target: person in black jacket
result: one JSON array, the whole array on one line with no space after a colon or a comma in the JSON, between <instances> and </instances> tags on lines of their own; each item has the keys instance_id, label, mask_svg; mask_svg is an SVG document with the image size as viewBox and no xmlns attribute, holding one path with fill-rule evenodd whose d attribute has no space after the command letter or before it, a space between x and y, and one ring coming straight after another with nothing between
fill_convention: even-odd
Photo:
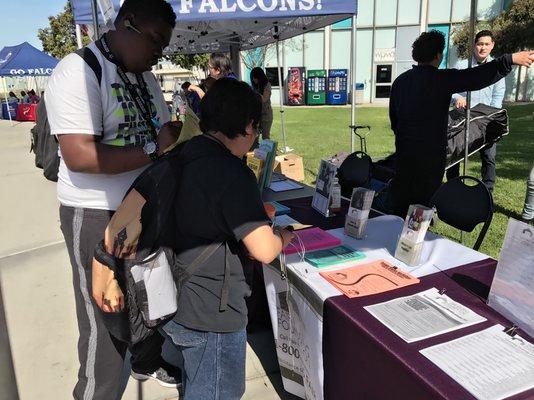
<instances>
[{"instance_id":1,"label":"person in black jacket","mask_svg":"<svg viewBox=\"0 0 534 400\"><path fill-rule=\"evenodd\" d=\"M443 57L445 38L441 32L434 30L421 34L412 45L412 57L417 63L412 69L401 74L393 83L390 100L389 111L391 127L395 135L395 143L397 158L396 176L393 180L386 204L382 208L389 212L404 217L410 204L428 204L433 194L441 184L446 165L447 125L448 112L452 94L465 91L478 90L496 82L508 74L512 69L513 64L529 67L534 60L534 51L526 51L504 55L476 68L462 70L450 69L438 69Z\"/></svg>"}]
</instances>

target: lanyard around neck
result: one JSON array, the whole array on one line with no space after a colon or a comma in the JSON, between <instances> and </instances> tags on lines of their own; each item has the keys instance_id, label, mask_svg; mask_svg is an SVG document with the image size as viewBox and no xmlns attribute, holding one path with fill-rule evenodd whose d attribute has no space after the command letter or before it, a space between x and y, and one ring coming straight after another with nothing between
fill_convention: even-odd
<instances>
[{"instance_id":1,"label":"lanyard around neck","mask_svg":"<svg viewBox=\"0 0 534 400\"><path fill-rule=\"evenodd\" d=\"M122 66L110 49L106 36L105 34L99 41L101 45L99 47L103 52L107 59L108 59L116 65L117 72L124 84L126 89L133 100L139 112L140 112L148 127L153 141L157 141L157 132L152 119L152 115L150 109L151 100L147 85L142 75L143 74L135 74L139 88L139 90L131 83Z\"/></svg>"}]
</instances>

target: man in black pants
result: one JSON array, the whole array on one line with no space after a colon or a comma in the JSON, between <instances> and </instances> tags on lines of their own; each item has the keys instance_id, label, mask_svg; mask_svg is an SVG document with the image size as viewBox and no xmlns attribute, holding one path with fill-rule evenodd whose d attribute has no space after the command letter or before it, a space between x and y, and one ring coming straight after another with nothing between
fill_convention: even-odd
<instances>
[{"instance_id":1,"label":"man in black pants","mask_svg":"<svg viewBox=\"0 0 534 400\"><path fill-rule=\"evenodd\" d=\"M51 133L59 138L60 153L57 192L60 203L60 219L73 270L73 281L79 331L78 352L80 367L73 395L75 399L115 400L121 396L120 389L124 357L127 346L109 334L106 326L112 326L119 315L111 313L102 314L91 298L91 265L95 246L102 239L105 228L128 188L139 174L171 144L177 140L181 126L170 123L170 116L160 88L150 70L161 56L164 48L169 44L176 17L170 5L165 0L126 0L120 10L115 22L115 29L87 47L83 58L76 54L68 55L59 63L50 79L46 94L46 102ZM176 369L165 362L161 356L162 337L157 333L131 348L133 376L137 379L153 379L165 386L177 386Z\"/></svg>"},{"instance_id":2,"label":"man in black pants","mask_svg":"<svg viewBox=\"0 0 534 400\"><path fill-rule=\"evenodd\" d=\"M505 79L501 79L500 81L481 90L471 92L471 102L470 106L473 107L479 103L488 105L492 107L501 108L506 88ZM492 60L491 53L494 47L495 43L492 32L488 30L482 30L475 35L475 46L472 58L472 66L475 67L482 65ZM481 162L481 179L489 190L493 191L496 178L495 157L496 159L496 143L490 143L484 147L479 151ZM465 109L467 105L465 93L457 93L452 96L453 105L458 109ZM447 170L447 180L460 176L460 162ZM463 69L468 68L468 59L463 60L459 60L456 65L456 69Z\"/></svg>"},{"instance_id":3,"label":"man in black pants","mask_svg":"<svg viewBox=\"0 0 534 400\"><path fill-rule=\"evenodd\" d=\"M429 32L422 33L412 46L412 57L418 64L398 77L393 84L391 93L389 110L391 126L394 133L397 158L396 174L386 201L386 211L404 217L410 204L428 205L432 196L441 184L446 165L447 127L449 104L453 93L480 89L498 81L510 72L513 64L529 67L534 59L534 51L526 51L505 55L474 69L459 70L453 69L438 69L443 57L445 42L444 34L434 30Z\"/></svg>"}]
</instances>

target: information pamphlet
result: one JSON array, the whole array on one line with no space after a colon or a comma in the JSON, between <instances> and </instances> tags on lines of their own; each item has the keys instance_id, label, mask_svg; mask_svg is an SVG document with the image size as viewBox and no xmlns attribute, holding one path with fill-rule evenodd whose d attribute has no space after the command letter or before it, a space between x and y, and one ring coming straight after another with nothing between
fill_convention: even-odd
<instances>
[{"instance_id":1,"label":"information pamphlet","mask_svg":"<svg viewBox=\"0 0 534 400\"><path fill-rule=\"evenodd\" d=\"M283 250L284 254L289 254L300 253L337 246L341 244L341 240L319 228L315 227L313 228L305 229L295 232L295 236L288 247Z\"/></svg>"},{"instance_id":2,"label":"information pamphlet","mask_svg":"<svg viewBox=\"0 0 534 400\"><path fill-rule=\"evenodd\" d=\"M476 324L487 320L445 295L440 293L435 287L425 291L409 296L399 298L386 302L364 307L372 315L396 334L409 343L417 341Z\"/></svg>"},{"instance_id":3,"label":"information pamphlet","mask_svg":"<svg viewBox=\"0 0 534 400\"><path fill-rule=\"evenodd\" d=\"M418 279L398 269L394 266L383 260L373 262L354 266L349 268L326 272L321 272L320 275L347 296L351 298L365 296L385 292L421 282Z\"/></svg>"},{"instance_id":4,"label":"information pamphlet","mask_svg":"<svg viewBox=\"0 0 534 400\"><path fill-rule=\"evenodd\" d=\"M513 322L530 335L534 337L534 227L510 218L496 271L488 299L488 304L494 309Z\"/></svg>"},{"instance_id":5,"label":"information pamphlet","mask_svg":"<svg viewBox=\"0 0 534 400\"><path fill-rule=\"evenodd\" d=\"M260 191L263 191L265 188L270 186L273 168L274 160L276 155L277 147L277 142L270 140L262 140L259 145L259 146L254 152L254 158L258 159L263 160L263 166L261 174L259 181L259 185Z\"/></svg>"},{"instance_id":6,"label":"information pamphlet","mask_svg":"<svg viewBox=\"0 0 534 400\"><path fill-rule=\"evenodd\" d=\"M288 207L278 202L274 201L270 202L269 203L275 207L276 214L274 215L278 216L280 215L289 214L291 211L292 210Z\"/></svg>"},{"instance_id":7,"label":"information pamphlet","mask_svg":"<svg viewBox=\"0 0 534 400\"><path fill-rule=\"evenodd\" d=\"M458 339L421 350L420 352L479 400L501 400L530 389L534 388L534 345L517 335L513 337L506 333L504 326L496 325L482 331L468 335Z\"/></svg>"},{"instance_id":8,"label":"information pamphlet","mask_svg":"<svg viewBox=\"0 0 534 400\"><path fill-rule=\"evenodd\" d=\"M332 187L337 170L336 165L326 160L321 160L318 176L317 178L315 190L312 201L312 207L323 215L327 217L329 216L329 212L330 200L332 192Z\"/></svg>"},{"instance_id":9,"label":"information pamphlet","mask_svg":"<svg viewBox=\"0 0 534 400\"><path fill-rule=\"evenodd\" d=\"M345 221L345 234L358 239L362 239L364 236L365 228L367 224L369 214L374 197L375 191L364 188L355 188L353 191L349 208Z\"/></svg>"},{"instance_id":10,"label":"information pamphlet","mask_svg":"<svg viewBox=\"0 0 534 400\"><path fill-rule=\"evenodd\" d=\"M355 250L347 246L342 245L333 248L314 251L312 252L306 253L305 258L306 261L318 268L328 267L337 264L352 261L358 261L364 259L365 255L361 252Z\"/></svg>"},{"instance_id":11,"label":"information pamphlet","mask_svg":"<svg viewBox=\"0 0 534 400\"><path fill-rule=\"evenodd\" d=\"M269 187L272 191L277 192L296 190L303 188L304 186L293 181L287 179L285 180L272 182Z\"/></svg>"},{"instance_id":12,"label":"information pamphlet","mask_svg":"<svg viewBox=\"0 0 534 400\"><path fill-rule=\"evenodd\" d=\"M419 263L425 236L433 216L434 210L430 208L420 205L410 205L401 235L396 248L395 257L406 264L412 266L418 265Z\"/></svg>"}]
</instances>

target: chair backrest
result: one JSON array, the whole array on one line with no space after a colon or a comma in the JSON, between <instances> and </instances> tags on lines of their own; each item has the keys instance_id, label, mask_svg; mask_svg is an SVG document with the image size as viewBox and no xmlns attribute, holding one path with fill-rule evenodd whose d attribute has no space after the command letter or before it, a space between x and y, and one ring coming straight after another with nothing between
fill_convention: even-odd
<instances>
[{"instance_id":1,"label":"chair backrest","mask_svg":"<svg viewBox=\"0 0 534 400\"><path fill-rule=\"evenodd\" d=\"M479 223L485 223L479 235L473 249L478 250L490 225L493 215L493 201L491 193L483 183L479 179L468 176L461 176L450 180L442 185L435 193L430 201L430 206L436 208L439 219L451 226L466 232L472 232ZM467 180L476 183L471 186L466 184Z\"/></svg>"},{"instance_id":2,"label":"chair backrest","mask_svg":"<svg viewBox=\"0 0 534 400\"><path fill-rule=\"evenodd\" d=\"M337 173L341 189L342 195L349 198L351 197L353 188L358 187L365 187L369 184L371 176L372 162L371 157L363 152L359 151L351 154L345 159L338 169Z\"/></svg>"}]
</instances>

